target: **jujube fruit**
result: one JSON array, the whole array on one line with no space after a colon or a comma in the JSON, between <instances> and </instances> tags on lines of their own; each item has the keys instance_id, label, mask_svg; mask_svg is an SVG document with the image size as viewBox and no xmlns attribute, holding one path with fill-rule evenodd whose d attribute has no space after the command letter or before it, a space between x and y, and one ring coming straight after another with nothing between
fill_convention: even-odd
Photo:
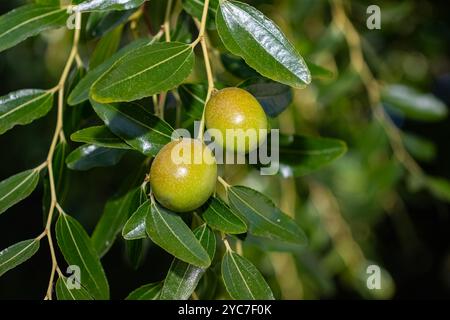
<instances>
[{"instance_id":1,"label":"jujube fruit","mask_svg":"<svg viewBox=\"0 0 450 320\"><path fill-rule=\"evenodd\" d=\"M266 138L267 132L259 131L268 128L268 122L264 110L256 98L248 92L239 88L225 88L214 94L207 103L205 113L205 124L208 129L217 129L222 135L214 138L216 143L230 152L236 151L242 153L247 153L256 149L260 143L264 142ZM229 142L230 146L227 146L226 133L227 129L255 130L257 139L247 140L244 146L235 142Z\"/></svg>"},{"instance_id":2,"label":"jujube fruit","mask_svg":"<svg viewBox=\"0 0 450 320\"><path fill-rule=\"evenodd\" d=\"M169 209L176 212L184 212L191 211L199 207L207 201L214 191L217 178L217 165L212 151L199 140L186 138L180 140L172 141L162 148L153 161L150 171L150 183L153 195L160 204Z\"/></svg>"}]
</instances>

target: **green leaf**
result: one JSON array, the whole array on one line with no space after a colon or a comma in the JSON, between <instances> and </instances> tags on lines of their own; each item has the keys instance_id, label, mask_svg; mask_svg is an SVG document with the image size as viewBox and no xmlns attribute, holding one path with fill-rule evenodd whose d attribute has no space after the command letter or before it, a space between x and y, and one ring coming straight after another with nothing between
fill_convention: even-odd
<instances>
[{"instance_id":1,"label":"green leaf","mask_svg":"<svg viewBox=\"0 0 450 320\"><path fill-rule=\"evenodd\" d=\"M62 212L56 223L56 234L58 245L66 261L70 265L77 265L80 269L80 283L90 294L93 298L101 300L109 299L109 286L104 271L97 253L92 244L91 240L81 225L73 218Z\"/></svg>"},{"instance_id":2,"label":"green leaf","mask_svg":"<svg viewBox=\"0 0 450 320\"><path fill-rule=\"evenodd\" d=\"M182 0L183 7L191 16L197 18L201 22L204 5L205 0ZM209 29L215 29L215 18L218 6L219 6L219 0L210 0L209 3L207 21L206 27Z\"/></svg>"},{"instance_id":3,"label":"green leaf","mask_svg":"<svg viewBox=\"0 0 450 320\"><path fill-rule=\"evenodd\" d=\"M436 121L444 119L448 113L446 105L432 94L422 94L411 88L403 85L390 85L385 87L382 93L382 102L387 105L387 106L399 111L406 117L411 119L425 121Z\"/></svg>"},{"instance_id":4,"label":"green leaf","mask_svg":"<svg viewBox=\"0 0 450 320\"><path fill-rule=\"evenodd\" d=\"M140 204L141 187L138 187L131 190L125 194L117 198L113 198L106 203L104 211L92 234L92 243L101 258L107 251L108 251L113 244L117 234L119 234L128 218Z\"/></svg>"},{"instance_id":5,"label":"green leaf","mask_svg":"<svg viewBox=\"0 0 450 320\"><path fill-rule=\"evenodd\" d=\"M26 171L19 173L4 180L0 182L0 214L1 214L14 205L29 196L33 191L36 187L39 180L39 169L31 169Z\"/></svg>"},{"instance_id":6,"label":"green leaf","mask_svg":"<svg viewBox=\"0 0 450 320\"><path fill-rule=\"evenodd\" d=\"M5 273L21 264L33 256L38 250L40 245L40 241L36 239L28 239L15 244L7 248L0 251L0 277Z\"/></svg>"},{"instance_id":7,"label":"green leaf","mask_svg":"<svg viewBox=\"0 0 450 320\"><path fill-rule=\"evenodd\" d=\"M93 108L99 116L113 133L121 138L129 145L135 149L146 155L150 155L155 156L163 146L170 142L173 130L169 124L152 114L141 106L137 104L125 103L103 104L92 101Z\"/></svg>"},{"instance_id":8,"label":"green leaf","mask_svg":"<svg viewBox=\"0 0 450 320\"><path fill-rule=\"evenodd\" d=\"M131 292L126 298L126 300L155 300L159 299L160 294L162 286L162 282L158 282L156 283L152 283L144 285Z\"/></svg>"},{"instance_id":9,"label":"green leaf","mask_svg":"<svg viewBox=\"0 0 450 320\"><path fill-rule=\"evenodd\" d=\"M292 91L289 86L266 79L262 78L254 78L246 81L238 86L246 90L252 94L259 102L268 116L272 117L276 117L281 113L292 103L293 97Z\"/></svg>"},{"instance_id":10,"label":"green leaf","mask_svg":"<svg viewBox=\"0 0 450 320\"><path fill-rule=\"evenodd\" d=\"M113 67L100 77L93 85L91 92L91 97L98 102L105 103L124 101L131 101L150 96L160 92L172 89L181 83L190 73L194 64L193 46L187 44L176 42L166 42L164 43L157 43L139 48L133 51L114 64Z\"/></svg>"},{"instance_id":11,"label":"green leaf","mask_svg":"<svg viewBox=\"0 0 450 320\"><path fill-rule=\"evenodd\" d=\"M199 267L208 267L211 262L208 254L196 238L193 233L185 223L179 214L172 212L156 203L147 202L146 209L148 213L146 221L146 229L147 233L153 242L177 258L181 260Z\"/></svg>"},{"instance_id":12,"label":"green leaf","mask_svg":"<svg viewBox=\"0 0 450 320\"><path fill-rule=\"evenodd\" d=\"M47 6L35 4L30 4L15 9L9 12L4 15L0 16L0 52L16 45L29 37L34 36L45 30L64 26L68 17L65 8L61 8L58 6Z\"/></svg>"},{"instance_id":13,"label":"green leaf","mask_svg":"<svg viewBox=\"0 0 450 320\"><path fill-rule=\"evenodd\" d=\"M73 288L69 287L67 283L68 279L64 277L64 278L59 277L56 283L56 295L58 300L93 300L92 296L81 286L78 288Z\"/></svg>"},{"instance_id":14,"label":"green leaf","mask_svg":"<svg viewBox=\"0 0 450 320\"><path fill-rule=\"evenodd\" d=\"M230 208L220 199L215 197L211 197L207 203L204 212L202 213L202 217L208 225L212 228L228 234L239 234L247 232L247 226L244 220L243 220Z\"/></svg>"},{"instance_id":15,"label":"green leaf","mask_svg":"<svg viewBox=\"0 0 450 320\"><path fill-rule=\"evenodd\" d=\"M111 31L118 26L127 22L131 15L135 13L138 9L134 9L118 11L95 11L90 13L86 23L86 29L85 27L86 35L90 38L94 38L101 37L107 33Z\"/></svg>"},{"instance_id":16,"label":"green leaf","mask_svg":"<svg viewBox=\"0 0 450 320\"><path fill-rule=\"evenodd\" d=\"M194 266L180 260L174 259L165 279L160 298L164 300L185 300L189 299L196 288L201 278L206 270L205 268ZM216 240L214 234L205 224L194 230L194 234L208 254L211 261L214 257L216 246Z\"/></svg>"},{"instance_id":17,"label":"green leaf","mask_svg":"<svg viewBox=\"0 0 450 320\"><path fill-rule=\"evenodd\" d=\"M97 146L116 149L131 149L131 147L125 143L120 138L115 135L105 126L96 126L92 127L89 127L78 131L74 133L70 137L72 141L79 142L96 145Z\"/></svg>"},{"instance_id":18,"label":"green leaf","mask_svg":"<svg viewBox=\"0 0 450 320\"><path fill-rule=\"evenodd\" d=\"M406 148L413 156L421 161L425 161L427 162L431 161L435 158L437 153L435 144L431 141L423 137L418 136L414 134L403 132L402 135L403 141Z\"/></svg>"},{"instance_id":19,"label":"green leaf","mask_svg":"<svg viewBox=\"0 0 450 320\"><path fill-rule=\"evenodd\" d=\"M77 105L89 99L89 92L91 87L98 78L112 67L115 63L119 61L126 55L136 49L149 44L149 39L139 39L132 42L126 46L122 48L101 64L95 68L89 71L85 76L76 86L69 95L68 100L68 104L72 106Z\"/></svg>"},{"instance_id":20,"label":"green leaf","mask_svg":"<svg viewBox=\"0 0 450 320\"><path fill-rule=\"evenodd\" d=\"M34 89L26 89L10 93L7 95L0 97L0 135L17 125L25 125L30 123L35 120L44 116L49 112L53 104L53 93L49 91Z\"/></svg>"},{"instance_id":21,"label":"green leaf","mask_svg":"<svg viewBox=\"0 0 450 320\"><path fill-rule=\"evenodd\" d=\"M306 62L311 74L312 79L317 78L330 79L334 77L334 73L331 71L318 65L313 63L309 61Z\"/></svg>"},{"instance_id":22,"label":"green leaf","mask_svg":"<svg viewBox=\"0 0 450 320\"><path fill-rule=\"evenodd\" d=\"M147 216L150 211L150 200L147 200L136 210L126 222L123 228L122 232L122 236L127 240L131 240L142 239L147 237L146 230L146 222Z\"/></svg>"},{"instance_id":23,"label":"green leaf","mask_svg":"<svg viewBox=\"0 0 450 320\"><path fill-rule=\"evenodd\" d=\"M125 252L127 261L134 270L136 270L141 267L145 259L147 252L148 247L150 242L148 238L147 239L143 239L131 240L125 241Z\"/></svg>"},{"instance_id":24,"label":"green leaf","mask_svg":"<svg viewBox=\"0 0 450 320\"><path fill-rule=\"evenodd\" d=\"M223 65L226 70L236 77L243 79L247 79L251 78L260 77L260 74L253 69L249 66L247 64L243 59L234 55L226 53L222 53L220 56Z\"/></svg>"},{"instance_id":25,"label":"green leaf","mask_svg":"<svg viewBox=\"0 0 450 320\"><path fill-rule=\"evenodd\" d=\"M74 11L84 12L85 11L98 11L119 10L125 10L132 9L138 7L143 4L147 0L101 0L103 1L95 0L89 0L81 3L75 7L74 6Z\"/></svg>"},{"instance_id":26,"label":"green leaf","mask_svg":"<svg viewBox=\"0 0 450 320\"><path fill-rule=\"evenodd\" d=\"M192 20L190 16L184 11L182 11L178 17L177 22L175 28L171 33L171 41L186 43L188 44L192 42L192 34L190 30L191 22Z\"/></svg>"},{"instance_id":27,"label":"green leaf","mask_svg":"<svg viewBox=\"0 0 450 320\"><path fill-rule=\"evenodd\" d=\"M438 198L444 201L449 202L450 202L450 181L447 180L443 178L435 177L427 177L426 182L426 184L431 193Z\"/></svg>"},{"instance_id":28,"label":"green leaf","mask_svg":"<svg viewBox=\"0 0 450 320\"><path fill-rule=\"evenodd\" d=\"M295 87L300 88L311 82L311 76L307 66L303 59L294 47L275 24L260 12L251 6L241 2L224 0L220 2L216 17L217 28L220 36L226 48L232 53L243 58L249 66L253 68L264 76L273 80Z\"/></svg>"},{"instance_id":29,"label":"green leaf","mask_svg":"<svg viewBox=\"0 0 450 320\"><path fill-rule=\"evenodd\" d=\"M182 84L178 89L178 93L179 93L182 104L186 111L189 116L195 119L201 119L205 102L207 91L207 87L201 84Z\"/></svg>"},{"instance_id":30,"label":"green leaf","mask_svg":"<svg viewBox=\"0 0 450 320\"><path fill-rule=\"evenodd\" d=\"M95 145L89 144L85 144L76 149L70 153L66 160L66 164L70 169L83 171L91 169L96 167L113 166L117 164L126 152L126 150L116 149L101 147Z\"/></svg>"},{"instance_id":31,"label":"green leaf","mask_svg":"<svg viewBox=\"0 0 450 320\"><path fill-rule=\"evenodd\" d=\"M270 288L261 274L251 262L235 253L230 251L227 251L224 256L222 262L222 277L227 291L233 299L240 300L274 300L273 294Z\"/></svg>"},{"instance_id":32,"label":"green leaf","mask_svg":"<svg viewBox=\"0 0 450 320\"><path fill-rule=\"evenodd\" d=\"M301 176L314 171L328 164L342 156L347 150L345 142L336 139L301 136L296 135L294 136L280 136L280 145L279 152L281 168L280 173L286 176L292 175L297 176Z\"/></svg>"},{"instance_id":33,"label":"green leaf","mask_svg":"<svg viewBox=\"0 0 450 320\"><path fill-rule=\"evenodd\" d=\"M119 25L119 26L110 32L100 39L94 51L91 56L89 64L89 69L94 69L102 63L113 55L117 50L120 44L123 29L123 25Z\"/></svg>"},{"instance_id":34,"label":"green leaf","mask_svg":"<svg viewBox=\"0 0 450 320\"><path fill-rule=\"evenodd\" d=\"M304 233L293 219L285 214L278 208L274 204L269 198L255 190L242 186L232 186L228 188L228 197L231 207L241 214L247 219L249 227L249 232L254 235L268 238L278 240L300 244L305 244L307 240Z\"/></svg>"}]
</instances>

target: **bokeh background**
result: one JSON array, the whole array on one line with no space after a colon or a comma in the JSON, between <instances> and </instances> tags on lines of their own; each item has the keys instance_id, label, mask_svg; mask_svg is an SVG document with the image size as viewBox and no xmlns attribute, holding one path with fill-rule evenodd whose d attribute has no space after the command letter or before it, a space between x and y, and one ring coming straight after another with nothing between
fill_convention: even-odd
<instances>
[{"instance_id":1,"label":"bokeh background","mask_svg":"<svg viewBox=\"0 0 450 320\"><path fill-rule=\"evenodd\" d=\"M333 79L316 81L307 89L295 91L293 104L280 116L279 124L285 131L334 137L347 141L349 152L326 169L299 179L272 180L259 177L245 169L238 173L236 180L249 184L270 195L281 206L294 212L310 238L310 245L291 254L281 253L268 254L258 245L244 245L244 252L263 272L278 297L293 299L432 298L450 298L450 207L447 201L434 197L428 190L415 188L408 175L393 157L384 131L371 115L366 93L357 74L349 68L348 50L344 39L331 25L330 2L321 0L248 1L276 21L305 57L332 70L336 74ZM450 106L450 8L447 1L367 1L357 0L347 7L350 19L364 40L363 47L368 64L381 83L402 83L423 92L430 92ZM70 35L64 30L56 30L28 40L0 54L0 96L21 88L50 88L56 83L70 48ZM131 167L138 165L142 159L135 155L128 155L115 167L71 173L65 207L91 232L102 212L105 202L117 191ZM429 175L450 179L450 118L436 122L414 121L395 113L389 113L397 126L408 135L405 139L408 150ZM27 126L19 126L0 136L0 180L37 165L46 157L55 122L56 107L47 116ZM125 258L123 242L117 241L111 251L102 259L114 299L121 299L139 285L163 279L172 258L155 246L148 246L146 259L136 271L132 268ZM29 261L0 277L0 299L43 299L51 266L46 243L42 241L41 250ZM42 201L43 190L41 184L32 195L0 216L0 249L41 233L43 223ZM365 287L365 270L352 270L341 253L349 255L363 253L367 260L381 266L386 273L382 278L383 290L373 293ZM366 29L366 9L372 3L381 7L382 30ZM27 1L0 1L0 15ZM324 213L312 200L311 185L315 187L316 200L328 206ZM83 53L86 58L97 42L93 39L85 45ZM338 228L341 236L334 240L329 229ZM151 0L156 8L161 1ZM287 190L295 190L286 199ZM215 297L221 297L219 287Z\"/></svg>"}]
</instances>

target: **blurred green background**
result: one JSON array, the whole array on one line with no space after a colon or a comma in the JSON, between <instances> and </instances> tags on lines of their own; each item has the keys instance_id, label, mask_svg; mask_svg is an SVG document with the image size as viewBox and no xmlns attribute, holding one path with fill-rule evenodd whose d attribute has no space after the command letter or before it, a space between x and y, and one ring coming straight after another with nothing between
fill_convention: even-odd
<instances>
[{"instance_id":1,"label":"blurred green background","mask_svg":"<svg viewBox=\"0 0 450 320\"><path fill-rule=\"evenodd\" d=\"M310 244L306 249L295 249L294 254L276 253L267 254L261 244L251 243L244 246L244 253L265 275L278 298L299 299L342 298L450 298L450 208L449 203L432 196L426 189L417 189L409 176L392 155L387 137L380 125L371 115L366 93L357 74L349 68L348 50L344 39L331 24L330 2L321 0L248 1L273 19L294 43L305 58L334 71L334 79L314 81L307 89L295 91L293 104L281 115L278 125L287 133L319 134L344 140L350 149L347 154L327 168L302 178L281 180L273 177L262 178L245 169L236 173L236 180L261 190L272 197L286 211L292 211L309 236ZM450 106L450 29L448 1L376 1L381 9L381 30L367 30L366 25L366 7L374 2L358 0L347 7L350 19L362 37L365 58L380 83L402 83L425 93L430 92ZM51 88L57 81L70 49L70 35L63 29L44 33L0 54L0 96L22 88ZM113 195L127 175L130 167L136 166L143 160L137 155L128 155L115 167L72 173L65 207L91 232L101 214L106 200ZM450 118L435 122L424 122L410 119L386 109L394 122L405 134L404 141L408 150L424 170L430 175L450 179ZM41 163L46 156L54 128L56 107L47 116L27 126L19 126L0 136L1 163L0 180ZM102 259L114 299L121 299L139 285L163 279L172 258L154 245L149 247L146 260L139 269L133 270L124 258L124 244L118 240L112 250ZM43 241L41 250L29 261L0 278L0 299L41 299L44 295L51 266L46 245ZM0 221L0 248L37 235L43 226L42 200L43 191L41 185L31 196L2 215ZM367 290L365 269L355 270L347 262L362 254L369 261L383 267L382 291ZM1 15L27 1L1 1ZM94 38L85 45L82 56L87 58L97 42ZM150 9L158 7L158 0L150 0ZM214 297L222 297L219 287Z\"/></svg>"}]
</instances>

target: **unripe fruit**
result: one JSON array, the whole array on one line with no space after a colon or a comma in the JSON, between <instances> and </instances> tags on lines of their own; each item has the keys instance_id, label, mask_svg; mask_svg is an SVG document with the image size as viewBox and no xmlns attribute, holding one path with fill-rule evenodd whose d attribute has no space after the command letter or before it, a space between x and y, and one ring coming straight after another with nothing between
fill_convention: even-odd
<instances>
[{"instance_id":1,"label":"unripe fruit","mask_svg":"<svg viewBox=\"0 0 450 320\"><path fill-rule=\"evenodd\" d=\"M267 130L268 124L266 114L258 101L251 94L244 90L239 88L227 88L219 91L211 97L206 106L205 115L205 121L207 129L217 129L222 134L215 138L216 143L230 152L248 153L256 149L260 143L264 142L268 132L260 130ZM254 130L256 139L246 139L245 144L240 144L235 141L227 143L226 139L227 129L240 129L244 132L248 130Z\"/></svg>"},{"instance_id":2,"label":"unripe fruit","mask_svg":"<svg viewBox=\"0 0 450 320\"><path fill-rule=\"evenodd\" d=\"M153 161L150 172L150 183L154 197L165 207L176 212L185 212L194 210L204 204L212 194L215 188L217 177L217 165L212 151L198 139L185 139L173 141L162 148Z\"/></svg>"}]
</instances>

